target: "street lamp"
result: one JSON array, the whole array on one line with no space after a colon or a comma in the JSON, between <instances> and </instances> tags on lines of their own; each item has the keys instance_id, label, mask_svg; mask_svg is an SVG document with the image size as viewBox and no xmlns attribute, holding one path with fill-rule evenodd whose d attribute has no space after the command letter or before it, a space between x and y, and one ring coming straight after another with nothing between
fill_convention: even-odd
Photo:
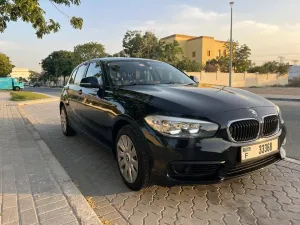
<instances>
[{"instance_id":1,"label":"street lamp","mask_svg":"<svg viewBox=\"0 0 300 225\"><path fill-rule=\"evenodd\" d=\"M229 84L230 88L232 84L232 58L233 52L232 47L233 49L232 36L232 22L233 18L232 20L233 8L234 3L233 1L229 3L231 8L231 17L230 32L230 61L229 76Z\"/></svg>"}]
</instances>

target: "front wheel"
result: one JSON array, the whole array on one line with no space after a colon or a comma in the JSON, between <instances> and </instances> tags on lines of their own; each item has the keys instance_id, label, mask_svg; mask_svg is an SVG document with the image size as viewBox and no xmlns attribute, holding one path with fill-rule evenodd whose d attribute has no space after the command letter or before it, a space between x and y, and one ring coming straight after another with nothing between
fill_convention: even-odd
<instances>
[{"instance_id":1,"label":"front wheel","mask_svg":"<svg viewBox=\"0 0 300 225\"><path fill-rule=\"evenodd\" d=\"M125 184L130 188L134 190L139 190L149 185L150 177L150 167L148 151L148 146L143 136L138 132L131 126L127 125L122 128L119 132L116 141L116 154L120 173Z\"/></svg>"},{"instance_id":2,"label":"front wheel","mask_svg":"<svg viewBox=\"0 0 300 225\"><path fill-rule=\"evenodd\" d=\"M16 91L20 91L20 87L15 87L14 90Z\"/></svg>"}]
</instances>

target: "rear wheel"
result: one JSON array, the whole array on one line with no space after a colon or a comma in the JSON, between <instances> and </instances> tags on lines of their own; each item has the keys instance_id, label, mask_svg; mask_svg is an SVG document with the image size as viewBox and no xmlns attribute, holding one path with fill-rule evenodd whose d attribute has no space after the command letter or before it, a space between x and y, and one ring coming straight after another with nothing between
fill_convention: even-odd
<instances>
[{"instance_id":1,"label":"rear wheel","mask_svg":"<svg viewBox=\"0 0 300 225\"><path fill-rule=\"evenodd\" d=\"M75 131L69 124L69 122L66 110L64 106L62 106L60 111L61 125L62 130L64 134L64 135L68 136L72 136L75 135L76 132Z\"/></svg>"},{"instance_id":2,"label":"rear wheel","mask_svg":"<svg viewBox=\"0 0 300 225\"><path fill-rule=\"evenodd\" d=\"M122 128L119 132L116 141L116 154L120 173L125 184L130 188L134 190L139 190L149 185L150 177L150 166L148 152L148 147L146 141L132 126L128 125Z\"/></svg>"}]
</instances>

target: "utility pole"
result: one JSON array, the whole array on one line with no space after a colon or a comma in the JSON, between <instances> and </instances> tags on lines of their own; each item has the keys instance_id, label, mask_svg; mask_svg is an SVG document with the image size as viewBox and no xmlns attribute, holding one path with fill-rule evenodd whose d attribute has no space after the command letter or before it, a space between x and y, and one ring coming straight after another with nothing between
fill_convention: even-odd
<instances>
[{"instance_id":1,"label":"utility pole","mask_svg":"<svg viewBox=\"0 0 300 225\"><path fill-rule=\"evenodd\" d=\"M229 75L229 87L233 86L232 85L232 63L233 51L232 47L233 49L232 36L232 29L233 13L233 7L234 3L233 1L229 3L231 8L231 15L230 30L230 60Z\"/></svg>"}]
</instances>

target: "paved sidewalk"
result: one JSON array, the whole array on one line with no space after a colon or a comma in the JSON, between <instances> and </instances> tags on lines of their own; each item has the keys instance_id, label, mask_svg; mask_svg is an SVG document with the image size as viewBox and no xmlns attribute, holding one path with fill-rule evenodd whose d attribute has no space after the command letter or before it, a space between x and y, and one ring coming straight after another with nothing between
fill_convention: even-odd
<instances>
[{"instance_id":1,"label":"paved sidewalk","mask_svg":"<svg viewBox=\"0 0 300 225\"><path fill-rule=\"evenodd\" d=\"M51 152L47 152L47 146L41 146L44 142L38 140L38 136L34 136L34 131L30 129L29 125L25 123L15 103L8 101L9 93L0 92L0 191L0 224L7 225L47 224L51 225L60 224L100 224L100 222L84 198L65 172L53 156Z\"/></svg>"},{"instance_id":2,"label":"paved sidewalk","mask_svg":"<svg viewBox=\"0 0 300 225\"><path fill-rule=\"evenodd\" d=\"M209 185L194 185L167 187L151 186L153 187L137 192L133 192L124 185L119 174L116 163L112 155L100 149L98 144L80 134L73 137L65 137L61 132L57 102L38 105L30 105L22 107L27 113L28 117L56 157L77 185L80 190L86 197L90 197L90 202L103 223L108 221L112 224L153 225L157 224L192 225L206 224L233 225L237 224L282 225L289 224L300 225L300 165L294 163L283 161L240 178L225 181L219 184Z\"/></svg>"}]
</instances>

